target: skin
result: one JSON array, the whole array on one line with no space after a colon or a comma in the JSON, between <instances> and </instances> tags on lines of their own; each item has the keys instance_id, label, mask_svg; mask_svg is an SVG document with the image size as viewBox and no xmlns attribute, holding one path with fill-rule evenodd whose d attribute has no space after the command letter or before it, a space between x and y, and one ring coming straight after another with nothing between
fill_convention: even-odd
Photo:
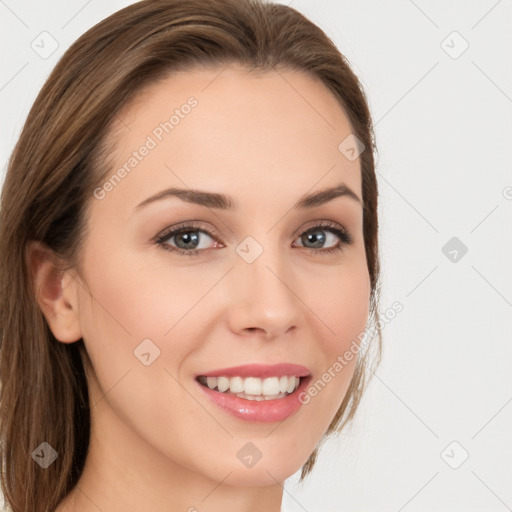
<instances>
[{"instance_id":1,"label":"skin","mask_svg":"<svg viewBox=\"0 0 512 512\"><path fill-rule=\"evenodd\" d=\"M196 374L240 364L292 362L308 367L316 381L367 325L370 287L363 237L363 211L360 203L344 195L315 208L293 211L292 206L304 194L343 183L362 199L360 160L348 161L337 147L351 132L349 121L333 95L317 80L294 71L254 73L232 65L225 68L186 71L153 85L123 110L111 137L117 141L110 177L164 120L193 95L199 103L103 200L92 197L87 209L87 236L81 250L81 271L56 272L52 255L36 243L30 253L41 307L56 339L67 344L83 338L93 367L88 369L92 427L87 463L77 486L58 507L57 512L114 512L130 510L173 511L280 511L284 480L301 468L330 424L345 395L355 367L355 358L297 413L280 423L251 423L226 414L204 396L194 379ZM170 186L230 194L238 207L232 212L192 204L173 197L135 209L140 202ZM184 221L195 221L213 236L199 232L201 255L190 256L168 251L152 240L157 234ZM326 241L316 246L300 235L324 221L339 224L349 232L354 242L335 252L314 254L312 247L331 248L340 242L338 236L319 228ZM135 348L147 337L160 348L160 356L146 367L134 355ZM261 245L263 253L250 265L234 250L249 235ZM236 453L250 440L263 455L251 469L243 466ZM176 247L178 236L165 242Z\"/></svg>"}]
</instances>

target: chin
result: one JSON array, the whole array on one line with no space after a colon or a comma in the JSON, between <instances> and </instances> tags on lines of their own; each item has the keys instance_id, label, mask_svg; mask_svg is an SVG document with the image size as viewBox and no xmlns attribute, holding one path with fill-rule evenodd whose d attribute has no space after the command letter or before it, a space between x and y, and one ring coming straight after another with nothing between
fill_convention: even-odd
<instances>
[{"instance_id":1,"label":"chin","mask_svg":"<svg viewBox=\"0 0 512 512\"><path fill-rule=\"evenodd\" d=\"M226 481L229 485L244 486L265 486L274 485L278 482L283 482L301 469L311 454L302 445L303 453L295 446L287 446L280 450L271 444L265 445L264 440L255 440L253 445L249 440L241 449L237 449L237 455L234 459L226 460L221 471L215 471L214 477L218 480L219 474L230 474ZM246 452L256 455L253 460L248 460L246 465L244 459ZM258 446L262 450L256 453L254 445ZM301 443L293 443L299 447Z\"/></svg>"},{"instance_id":2,"label":"chin","mask_svg":"<svg viewBox=\"0 0 512 512\"><path fill-rule=\"evenodd\" d=\"M275 461L265 464L260 460L256 465L251 468L243 468L237 467L226 470L226 475L229 471L233 471L226 480L225 483L232 486L249 487L255 487L272 486L283 482L290 477L300 469L302 465L298 464L292 467L289 462L277 465Z\"/></svg>"}]
</instances>

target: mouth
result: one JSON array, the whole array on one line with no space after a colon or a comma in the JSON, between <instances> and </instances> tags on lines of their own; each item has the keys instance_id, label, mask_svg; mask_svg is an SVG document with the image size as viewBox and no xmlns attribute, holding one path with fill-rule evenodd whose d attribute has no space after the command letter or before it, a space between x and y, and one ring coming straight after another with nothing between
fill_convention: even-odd
<instances>
[{"instance_id":1,"label":"mouth","mask_svg":"<svg viewBox=\"0 0 512 512\"><path fill-rule=\"evenodd\" d=\"M223 410L239 418L247 421L266 422L282 421L298 411L302 405L299 396L307 387L313 377L307 368L303 366L290 364L270 365L248 365L217 370L197 375L195 380L208 398Z\"/></svg>"},{"instance_id":2,"label":"mouth","mask_svg":"<svg viewBox=\"0 0 512 512\"><path fill-rule=\"evenodd\" d=\"M248 400L253 400L257 401L281 399L295 392L301 384L307 377L300 377L291 375L278 377L277 376L264 378L233 376L235 377L223 376L216 377L212 376L199 376L196 380L202 385L218 392L236 396Z\"/></svg>"}]
</instances>

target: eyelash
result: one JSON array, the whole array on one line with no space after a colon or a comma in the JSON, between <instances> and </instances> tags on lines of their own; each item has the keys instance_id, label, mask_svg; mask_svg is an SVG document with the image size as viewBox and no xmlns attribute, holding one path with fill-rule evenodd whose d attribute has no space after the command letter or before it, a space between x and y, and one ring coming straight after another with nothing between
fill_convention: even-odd
<instances>
[{"instance_id":1,"label":"eyelash","mask_svg":"<svg viewBox=\"0 0 512 512\"><path fill-rule=\"evenodd\" d=\"M199 249L185 250L171 246L166 243L169 239L180 234L191 232L200 232L205 234L216 241L215 235L206 230L202 229L194 223L190 223L166 230L155 237L154 242L165 250L188 256L195 256L209 249ZM328 231L336 235L341 240L336 246L325 249L308 249L315 255L325 255L343 250L343 246L352 244L353 240L350 234L343 228L336 223L326 222L307 229L300 235L318 230Z\"/></svg>"}]
</instances>

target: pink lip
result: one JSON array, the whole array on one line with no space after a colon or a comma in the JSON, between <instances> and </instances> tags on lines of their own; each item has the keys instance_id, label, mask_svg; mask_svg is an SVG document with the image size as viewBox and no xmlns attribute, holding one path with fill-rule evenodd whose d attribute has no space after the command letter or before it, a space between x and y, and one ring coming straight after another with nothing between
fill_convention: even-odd
<instances>
[{"instance_id":1,"label":"pink lip","mask_svg":"<svg viewBox=\"0 0 512 512\"><path fill-rule=\"evenodd\" d=\"M287 363L285 364L268 365L260 364L254 364L244 365L216 370L198 374L197 377L202 376L209 376L214 377L223 376L232 377L237 376L245 378L246 377L256 377L260 378L273 377L289 376L306 377L310 375L310 371L305 366Z\"/></svg>"},{"instance_id":2,"label":"pink lip","mask_svg":"<svg viewBox=\"0 0 512 512\"><path fill-rule=\"evenodd\" d=\"M282 421L296 413L303 404L298 398L307 388L312 378L308 369L303 366L292 364L262 365L254 364L217 370L197 375L196 380L197 384L203 393L222 410L240 419L251 422L269 423ZM234 394L221 392L213 390L199 382L198 376L233 376L248 377L252 376L261 378L270 377L293 376L303 377L298 388L292 393L283 398L278 399L257 401L238 397Z\"/></svg>"},{"instance_id":3,"label":"pink lip","mask_svg":"<svg viewBox=\"0 0 512 512\"><path fill-rule=\"evenodd\" d=\"M292 393L283 398L279 399L258 401L240 398L233 394L228 394L213 390L197 382L197 384L210 400L223 410L238 418L252 422L270 423L283 421L298 411L303 404L299 401L299 397L302 392L306 390L312 377L305 377L301 382L298 388Z\"/></svg>"}]
</instances>

